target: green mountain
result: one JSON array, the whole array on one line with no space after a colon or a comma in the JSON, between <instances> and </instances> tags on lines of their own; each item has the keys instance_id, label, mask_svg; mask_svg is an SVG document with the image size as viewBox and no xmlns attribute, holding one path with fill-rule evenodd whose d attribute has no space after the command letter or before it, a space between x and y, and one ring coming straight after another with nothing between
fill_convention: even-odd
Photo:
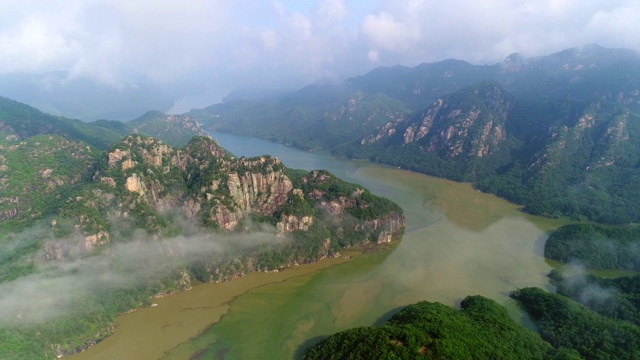
<instances>
[{"instance_id":1,"label":"green mountain","mask_svg":"<svg viewBox=\"0 0 640 360\"><path fill-rule=\"evenodd\" d=\"M294 251L289 257L284 257L278 267L335 255L342 247L365 241L382 242L390 241L403 227L402 211L397 205L372 195L363 188L341 181L325 171L307 173L285 169L278 159L265 156L254 158L234 158L208 137L194 137L185 148L174 148L150 137L130 136L111 146L101 158L94 171L91 182L82 188L77 197L68 200L60 209L56 223L67 223L67 229L55 227L57 236L68 237L70 232L80 232L81 236L78 245L88 251L110 241L114 231L122 232L125 224L152 234L171 236L182 232L180 221L187 219L200 226L231 231L241 231L256 222L267 222L282 232L299 234L319 252L298 254ZM255 262L249 271L272 266ZM48 256L54 258L64 258L54 247ZM70 219L73 226L68 228Z\"/></svg>"},{"instance_id":2,"label":"green mountain","mask_svg":"<svg viewBox=\"0 0 640 360\"><path fill-rule=\"evenodd\" d=\"M332 335L304 351L302 358L306 360L319 359L455 359L563 359L565 355L544 341L534 332L519 325L508 316L506 309L492 300L479 296L470 296L461 301L461 309L457 310L439 303L421 302L405 307L380 326L351 329Z\"/></svg>"},{"instance_id":3,"label":"green mountain","mask_svg":"<svg viewBox=\"0 0 640 360\"><path fill-rule=\"evenodd\" d=\"M372 130L388 121L403 116L408 109L401 103L381 93L368 93L361 91L349 91L340 82L310 86L287 96L272 100L261 100L243 99L215 105L199 110L193 110L186 115L199 120L204 128L254 137L263 138L308 150L329 149L339 145L357 140L364 132Z\"/></svg>"},{"instance_id":4,"label":"green mountain","mask_svg":"<svg viewBox=\"0 0 640 360\"><path fill-rule=\"evenodd\" d=\"M511 297L517 300L522 308L529 314L543 339L559 349L570 349L581 356L572 358L597 359L635 359L640 349L640 327L629 322L601 315L590 309L561 295L549 293L539 288L523 288L514 292Z\"/></svg>"},{"instance_id":5,"label":"green mountain","mask_svg":"<svg viewBox=\"0 0 640 360\"><path fill-rule=\"evenodd\" d=\"M640 349L640 328L638 324L638 300L640 277L609 279L590 277L586 279L564 278L556 273L551 273L560 294L554 294L538 288L525 288L516 290L510 295L528 315L534 324L535 331L523 327L510 318L505 309L494 301L480 296L468 296L461 302L459 310L440 304L423 301L403 308L382 325L349 329L326 337L311 347L304 349L301 359L414 359L418 358L435 359L611 359L635 359Z\"/></svg>"},{"instance_id":6,"label":"green mountain","mask_svg":"<svg viewBox=\"0 0 640 360\"><path fill-rule=\"evenodd\" d=\"M530 213L554 217L567 217L616 224L640 221L640 207L633 199L638 198L640 155L640 56L632 50L603 48L596 45L588 45L530 59L514 53L497 65L476 66L454 59L409 68L400 66L376 69L365 75L341 81L322 81L286 94L234 97L224 103L188 113L207 128L268 139L308 150L328 149L338 156L369 160L455 180L471 182L481 190L499 195L522 205Z\"/></svg>"},{"instance_id":7,"label":"green mountain","mask_svg":"<svg viewBox=\"0 0 640 360\"><path fill-rule=\"evenodd\" d=\"M453 180L472 182L481 190L501 196L525 206L524 211L547 216L562 216L608 223L639 222L640 208L633 199L639 195L638 190L640 155L640 115L621 105L598 100L538 102L520 100L495 83L484 82L460 90L437 100L432 106L407 118L389 122L363 138L358 142L339 147L333 152L338 155L383 163Z\"/></svg>"},{"instance_id":8,"label":"green mountain","mask_svg":"<svg viewBox=\"0 0 640 360\"><path fill-rule=\"evenodd\" d=\"M229 280L251 271L268 271L340 255L343 248L354 245L384 243L400 236L404 230L403 210L390 201L375 196L360 186L343 182L328 172L320 170L310 172L288 169L277 159L267 155L251 158L235 158L209 137L189 135L202 130L190 117L150 113L129 123L106 121L87 123L49 115L19 103L3 99L0 120L0 281L3 307L0 311L0 357L9 359L50 358L79 351L112 333L115 315L149 303L153 296L189 288L194 281L204 282ZM184 147L174 147L154 138L136 134L113 141L97 135L101 131L114 137L123 132L159 133L177 143L190 139Z\"/></svg>"},{"instance_id":9,"label":"green mountain","mask_svg":"<svg viewBox=\"0 0 640 360\"><path fill-rule=\"evenodd\" d=\"M545 244L544 256L548 258L565 263L577 263L592 269L614 269L640 271L640 228L636 226L615 227L592 224L570 224L559 228L551 234Z\"/></svg>"},{"instance_id":10,"label":"green mountain","mask_svg":"<svg viewBox=\"0 0 640 360\"><path fill-rule=\"evenodd\" d=\"M98 119L111 119L121 121L126 121L150 109L166 111L173 107L175 99L180 97L189 92L187 86L178 84L169 88L159 86L148 81L137 80L133 83L124 82L106 85L88 77L74 76L67 72L59 71L40 74L0 74L0 95L31 105L47 113L80 119L84 121L94 121Z\"/></svg>"},{"instance_id":11,"label":"green mountain","mask_svg":"<svg viewBox=\"0 0 640 360\"><path fill-rule=\"evenodd\" d=\"M54 116L22 103L5 98L0 97L0 132L6 140L22 140L34 135L47 134L53 134L62 136L73 141L82 141L96 148L105 149L110 144L121 138L123 134L118 132L113 129L94 124L85 123L81 121L58 116Z\"/></svg>"},{"instance_id":12,"label":"green mountain","mask_svg":"<svg viewBox=\"0 0 640 360\"><path fill-rule=\"evenodd\" d=\"M155 111L150 111L139 117L128 122L101 120L90 123L64 117L51 115L28 105L6 98L0 97L0 133L8 140L21 140L39 134L53 134L62 136L73 141L82 141L92 146L103 150L123 137L132 133L139 133L143 135L155 137L175 146L184 146L194 136L202 136L207 135L200 127L197 121L183 115L169 115Z\"/></svg>"},{"instance_id":13,"label":"green mountain","mask_svg":"<svg viewBox=\"0 0 640 360\"><path fill-rule=\"evenodd\" d=\"M401 66L377 68L364 75L344 80L323 80L294 91L268 93L264 91L231 95L223 103L192 111L188 114L202 123L205 128L268 139L308 150L321 148L330 149L349 140L354 141L370 133L373 127L407 117L411 112L421 112L440 98L472 85L486 81L495 82L520 100L536 102L563 101L597 101L622 105L634 111L640 110L640 56L632 50L603 48L597 45L586 45L546 56L527 58L513 53L502 62L492 65L473 65L464 61L451 59L429 64L422 64L412 68Z\"/></svg>"},{"instance_id":14,"label":"green mountain","mask_svg":"<svg viewBox=\"0 0 640 360\"><path fill-rule=\"evenodd\" d=\"M128 128L125 129L126 133L135 133L153 137L171 145L180 147L185 146L195 136L208 136L201 128L199 123L195 120L186 115L179 115L167 114L156 111L149 111L141 116L125 123Z\"/></svg>"},{"instance_id":15,"label":"green mountain","mask_svg":"<svg viewBox=\"0 0 640 360\"><path fill-rule=\"evenodd\" d=\"M575 101L596 100L616 103L627 106L636 111L640 110L640 96L638 92L640 81L640 56L633 50L604 48L594 44L583 46L569 49L545 56L527 58L517 53L508 56L503 62L491 65L472 65L464 61L451 59L429 64L422 64L412 68L400 66L378 68L365 75L346 80L357 89L371 93L380 92L405 104L413 111L420 111L438 99L463 88L484 81L494 81L518 98L535 101L571 100Z\"/></svg>"},{"instance_id":16,"label":"green mountain","mask_svg":"<svg viewBox=\"0 0 640 360\"><path fill-rule=\"evenodd\" d=\"M99 121L92 123L47 114L27 105L4 98L0 99L0 218L4 223L4 227L16 229L44 216L52 214L69 193L80 185L97 160L100 152L130 133L139 133L157 137L172 145L183 146L195 135L205 135L198 123L185 116L176 116L153 112L128 123L113 121Z\"/></svg>"}]
</instances>

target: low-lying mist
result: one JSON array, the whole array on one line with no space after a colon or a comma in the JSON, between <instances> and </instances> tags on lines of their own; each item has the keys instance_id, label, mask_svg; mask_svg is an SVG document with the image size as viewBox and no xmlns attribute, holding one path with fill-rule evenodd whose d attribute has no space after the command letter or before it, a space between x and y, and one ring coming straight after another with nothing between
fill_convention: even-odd
<instances>
[{"instance_id":1,"label":"low-lying mist","mask_svg":"<svg viewBox=\"0 0 640 360\"><path fill-rule=\"evenodd\" d=\"M583 304L593 306L598 306L610 301L615 301L615 298L618 293L614 288L606 288L591 281L588 276L587 268L580 262L575 261L565 265L560 271L563 277L561 281L558 285L565 292L577 301Z\"/></svg>"},{"instance_id":2,"label":"low-lying mist","mask_svg":"<svg viewBox=\"0 0 640 360\"><path fill-rule=\"evenodd\" d=\"M159 238L141 230L127 231L130 237L122 238L115 230L110 243L89 254L73 256L64 260L44 260L42 246L43 240L37 238L46 232L41 226L28 229L0 244L0 259L10 259L16 251L23 251L25 246L40 246L36 254L31 253L24 261L33 263L34 270L29 274L0 284L0 324L19 324L26 325L40 323L59 317L71 315L82 310L86 300L90 297L100 296L107 291L132 288L154 281L158 281L197 262L241 256L242 251L270 243L282 243L287 240L271 226L262 224L244 224L242 232L222 233L199 227L185 221L181 225L181 235ZM65 239L56 239L56 243L72 247L76 246L79 237L72 235ZM117 229L122 224L112 223L112 227ZM66 254L74 252L65 250Z\"/></svg>"}]
</instances>

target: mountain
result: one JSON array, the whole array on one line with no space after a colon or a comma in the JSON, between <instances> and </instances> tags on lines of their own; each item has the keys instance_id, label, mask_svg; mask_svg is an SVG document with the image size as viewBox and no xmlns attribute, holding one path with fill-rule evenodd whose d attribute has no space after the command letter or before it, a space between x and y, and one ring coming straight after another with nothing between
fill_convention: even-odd
<instances>
[{"instance_id":1,"label":"mountain","mask_svg":"<svg viewBox=\"0 0 640 360\"><path fill-rule=\"evenodd\" d=\"M537 288L522 288L513 292L510 296L517 301L522 309L528 313L534 325L543 339L559 349L570 349L574 355L563 358L578 359L635 359L640 348L640 328L631 322L614 317L604 316L566 297ZM637 298L637 291L625 294ZM598 295L593 294L592 298ZM594 292L599 290L594 288Z\"/></svg>"},{"instance_id":2,"label":"mountain","mask_svg":"<svg viewBox=\"0 0 640 360\"><path fill-rule=\"evenodd\" d=\"M494 81L518 98L535 101L570 100L578 101L589 100L599 100L624 105L636 111L640 110L640 74L640 55L633 50L604 48L594 44L564 50L547 56L528 58L516 53L508 56L503 62L491 65L472 65L464 61L451 59L429 64L423 64L410 68L400 66L378 68L362 76L346 80L358 89L372 93L381 92L404 103L413 111L420 111L442 96L452 93L462 88L484 81Z\"/></svg>"},{"instance_id":3,"label":"mountain","mask_svg":"<svg viewBox=\"0 0 640 360\"><path fill-rule=\"evenodd\" d=\"M507 116L515 105L514 99L497 84L486 82L456 92L436 101L431 107L410 117L385 124L376 132L362 138L358 145L349 145L356 150L346 154L352 157L369 159L436 175L464 181L482 175L491 164L486 159L500 159L511 147L511 139L507 138L506 124ZM341 147L335 153L342 155L347 147ZM496 163L495 167L502 164Z\"/></svg>"},{"instance_id":4,"label":"mountain","mask_svg":"<svg viewBox=\"0 0 640 360\"><path fill-rule=\"evenodd\" d=\"M173 146L185 146L195 136L208 136L201 128L198 122L186 115L181 115L167 114L157 111L150 111L137 118L125 123L128 126L127 133L137 133L153 137Z\"/></svg>"},{"instance_id":5,"label":"mountain","mask_svg":"<svg viewBox=\"0 0 640 360\"><path fill-rule=\"evenodd\" d=\"M186 116L151 112L129 123L106 121L87 123L46 114L23 104L1 98L0 137L0 283L3 307L0 312L0 358L51 358L79 351L111 334L115 315L149 303L153 297L189 288L193 282L224 281L255 271L271 271L328 257L341 256L342 249L349 246L385 243L401 236L404 230L403 210L390 201L373 195L361 186L347 183L322 170L310 172L288 169L277 159L267 155L251 158L236 158L207 136L194 136L181 148L151 137L133 134L112 141L110 137L126 132L158 133L180 143L194 132L201 132L197 122Z\"/></svg>"},{"instance_id":6,"label":"mountain","mask_svg":"<svg viewBox=\"0 0 640 360\"><path fill-rule=\"evenodd\" d=\"M58 116L50 115L28 105L9 99L0 97L0 130L4 135L6 139L20 140L25 139L31 136L42 134L52 134L59 135L71 140L78 140L83 141L94 147L105 149L109 144L114 142L121 138L123 134L107 127L85 123L81 121Z\"/></svg>"},{"instance_id":7,"label":"mountain","mask_svg":"<svg viewBox=\"0 0 640 360\"><path fill-rule=\"evenodd\" d=\"M65 72L51 72L42 74L6 74L0 75L0 96L11 98L38 108L48 113L89 121L94 121L100 119L109 119L125 121L151 109L162 111L168 111L174 105L175 91L161 88L150 83L142 81L137 83L104 84L93 79L82 77L75 77Z\"/></svg>"},{"instance_id":8,"label":"mountain","mask_svg":"<svg viewBox=\"0 0 640 360\"><path fill-rule=\"evenodd\" d=\"M27 105L5 98L0 99L0 219L7 228L17 229L27 225L39 218L52 214L68 194L80 185L96 162L100 152L130 133L138 133L156 136L171 144L183 147L193 136L205 134L196 122L184 116L175 116L154 112L127 123L115 121L100 121L89 123L48 114Z\"/></svg>"},{"instance_id":9,"label":"mountain","mask_svg":"<svg viewBox=\"0 0 640 360\"><path fill-rule=\"evenodd\" d=\"M494 82L484 82L460 90L437 100L430 107L407 118L389 122L355 143L336 148L334 154L383 163L453 180L472 182L481 190L499 195L525 206L525 211L548 216L565 216L607 223L626 223L640 221L640 209L632 199L639 195L637 184L640 179L640 116L625 106L600 100L581 101L567 100L540 102L519 99Z\"/></svg>"},{"instance_id":10,"label":"mountain","mask_svg":"<svg viewBox=\"0 0 640 360\"><path fill-rule=\"evenodd\" d=\"M364 131L372 130L391 119L402 117L406 112L406 107L399 102L381 93L370 94L362 91L350 91L344 87L342 83L324 83L310 86L276 100L242 99L214 105L204 109L193 110L186 115L199 121L204 128L254 137L263 138L308 150L329 149L339 145L357 140Z\"/></svg>"},{"instance_id":11,"label":"mountain","mask_svg":"<svg viewBox=\"0 0 640 360\"><path fill-rule=\"evenodd\" d=\"M207 128L269 139L309 150L328 149L338 156L369 160L459 181L471 182L482 191L493 193L523 205L525 211L535 214L617 224L640 221L640 207L632 200L639 195L640 173L640 56L632 50L603 48L597 45L587 45L532 59L514 53L498 64L478 66L457 60L448 60L409 68L400 66L375 69L367 74L347 80L325 80L279 97L236 100L189 113Z\"/></svg>"},{"instance_id":12,"label":"mountain","mask_svg":"<svg viewBox=\"0 0 640 360\"><path fill-rule=\"evenodd\" d=\"M83 141L90 145L103 150L123 137L132 133L136 133L159 138L171 145L184 146L194 136L202 136L207 135L200 127L197 121L184 115L170 115L155 111L150 111L135 119L125 123L112 120L99 120L89 123L74 119L52 115L18 101L0 97L0 131L7 139L20 140L39 134L53 134L62 136L70 140Z\"/></svg>"},{"instance_id":13,"label":"mountain","mask_svg":"<svg viewBox=\"0 0 640 360\"><path fill-rule=\"evenodd\" d=\"M134 221L137 227L151 234L167 235L176 230L176 217L192 220L201 226L230 231L248 226L248 221L268 222L284 233L302 231L314 239L325 242L320 252L309 257L296 253L281 266L335 254L341 247L365 241L387 242L403 228L402 211L397 205L374 196L364 189L341 181L325 171L303 173L286 169L277 159L266 156L254 158L234 158L208 137L194 137L184 149L171 147L155 139L132 135L113 145L101 158L93 174L91 183L84 187L75 199L70 199L60 208L58 224L73 219L72 231L81 231L80 241L72 248L89 251L110 241L114 227L107 219L118 224ZM46 251L50 258L64 258L55 246L58 242L54 241L51 249ZM264 266L254 263L253 271ZM62 236L68 236L67 231L61 231Z\"/></svg>"},{"instance_id":14,"label":"mountain","mask_svg":"<svg viewBox=\"0 0 640 360\"><path fill-rule=\"evenodd\" d=\"M288 93L278 92L271 93L259 92L259 96L230 96L225 102L202 109L194 109L188 115L200 121L205 128L262 138L295 146L305 150L330 149L349 141L356 141L384 123L409 117L411 113L422 111L439 99L469 86L486 81L494 82L520 100L535 102L572 101L576 102L597 101L622 105L633 111L640 111L640 56L632 50L603 48L597 45L586 45L546 56L527 58L517 54L510 55L503 62L491 65L473 65L464 61L450 59L434 63L422 64L412 68L401 66L377 68L364 75L344 80L325 79Z\"/></svg>"}]
</instances>

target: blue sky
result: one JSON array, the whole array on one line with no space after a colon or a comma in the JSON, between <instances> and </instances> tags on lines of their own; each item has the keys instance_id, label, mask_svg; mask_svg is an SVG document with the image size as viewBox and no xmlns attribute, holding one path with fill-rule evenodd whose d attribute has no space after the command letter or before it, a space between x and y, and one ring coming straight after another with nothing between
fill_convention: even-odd
<instances>
[{"instance_id":1,"label":"blue sky","mask_svg":"<svg viewBox=\"0 0 640 360\"><path fill-rule=\"evenodd\" d=\"M451 58L461 59L476 64L496 63L515 51L528 56L543 55L588 43L637 49L640 45L640 2L633 0L448 0L191 0L187 1L97 0L0 0L0 74L64 71L71 78L90 78L106 86L132 86L141 81L167 86L190 87L197 96L190 99L197 106L204 106L219 100L232 89L243 88L297 87L323 77L346 78L362 74L378 66L401 64L409 66Z\"/></svg>"}]
</instances>

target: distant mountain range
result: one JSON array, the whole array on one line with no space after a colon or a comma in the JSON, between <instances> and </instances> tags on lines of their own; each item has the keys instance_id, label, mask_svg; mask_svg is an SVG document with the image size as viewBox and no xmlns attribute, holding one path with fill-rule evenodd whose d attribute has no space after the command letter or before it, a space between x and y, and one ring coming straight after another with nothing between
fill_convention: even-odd
<instances>
[{"instance_id":1,"label":"distant mountain range","mask_svg":"<svg viewBox=\"0 0 640 360\"><path fill-rule=\"evenodd\" d=\"M529 59L514 53L498 64L478 66L457 60L450 60L408 68L400 66L376 69L362 76L342 81L322 81L290 93L233 100L188 113L206 128L269 139L309 150L327 149L339 156L375 161L449 179L472 182L483 191L494 193L524 205L526 211L547 216L564 216L607 223L640 222L640 208L634 201L640 194L640 56L632 50L603 48L597 45L587 45L546 56Z\"/></svg>"},{"instance_id":2,"label":"distant mountain range","mask_svg":"<svg viewBox=\"0 0 640 360\"><path fill-rule=\"evenodd\" d=\"M138 116L149 110L167 111L174 106L175 93L185 93L184 89L178 89L169 91L154 84L143 82L134 83L105 84L93 79L82 77L75 77L66 72L51 72L42 74L0 74L0 96L7 97L28 104L48 113L89 121L102 119L126 121Z\"/></svg>"}]
</instances>

